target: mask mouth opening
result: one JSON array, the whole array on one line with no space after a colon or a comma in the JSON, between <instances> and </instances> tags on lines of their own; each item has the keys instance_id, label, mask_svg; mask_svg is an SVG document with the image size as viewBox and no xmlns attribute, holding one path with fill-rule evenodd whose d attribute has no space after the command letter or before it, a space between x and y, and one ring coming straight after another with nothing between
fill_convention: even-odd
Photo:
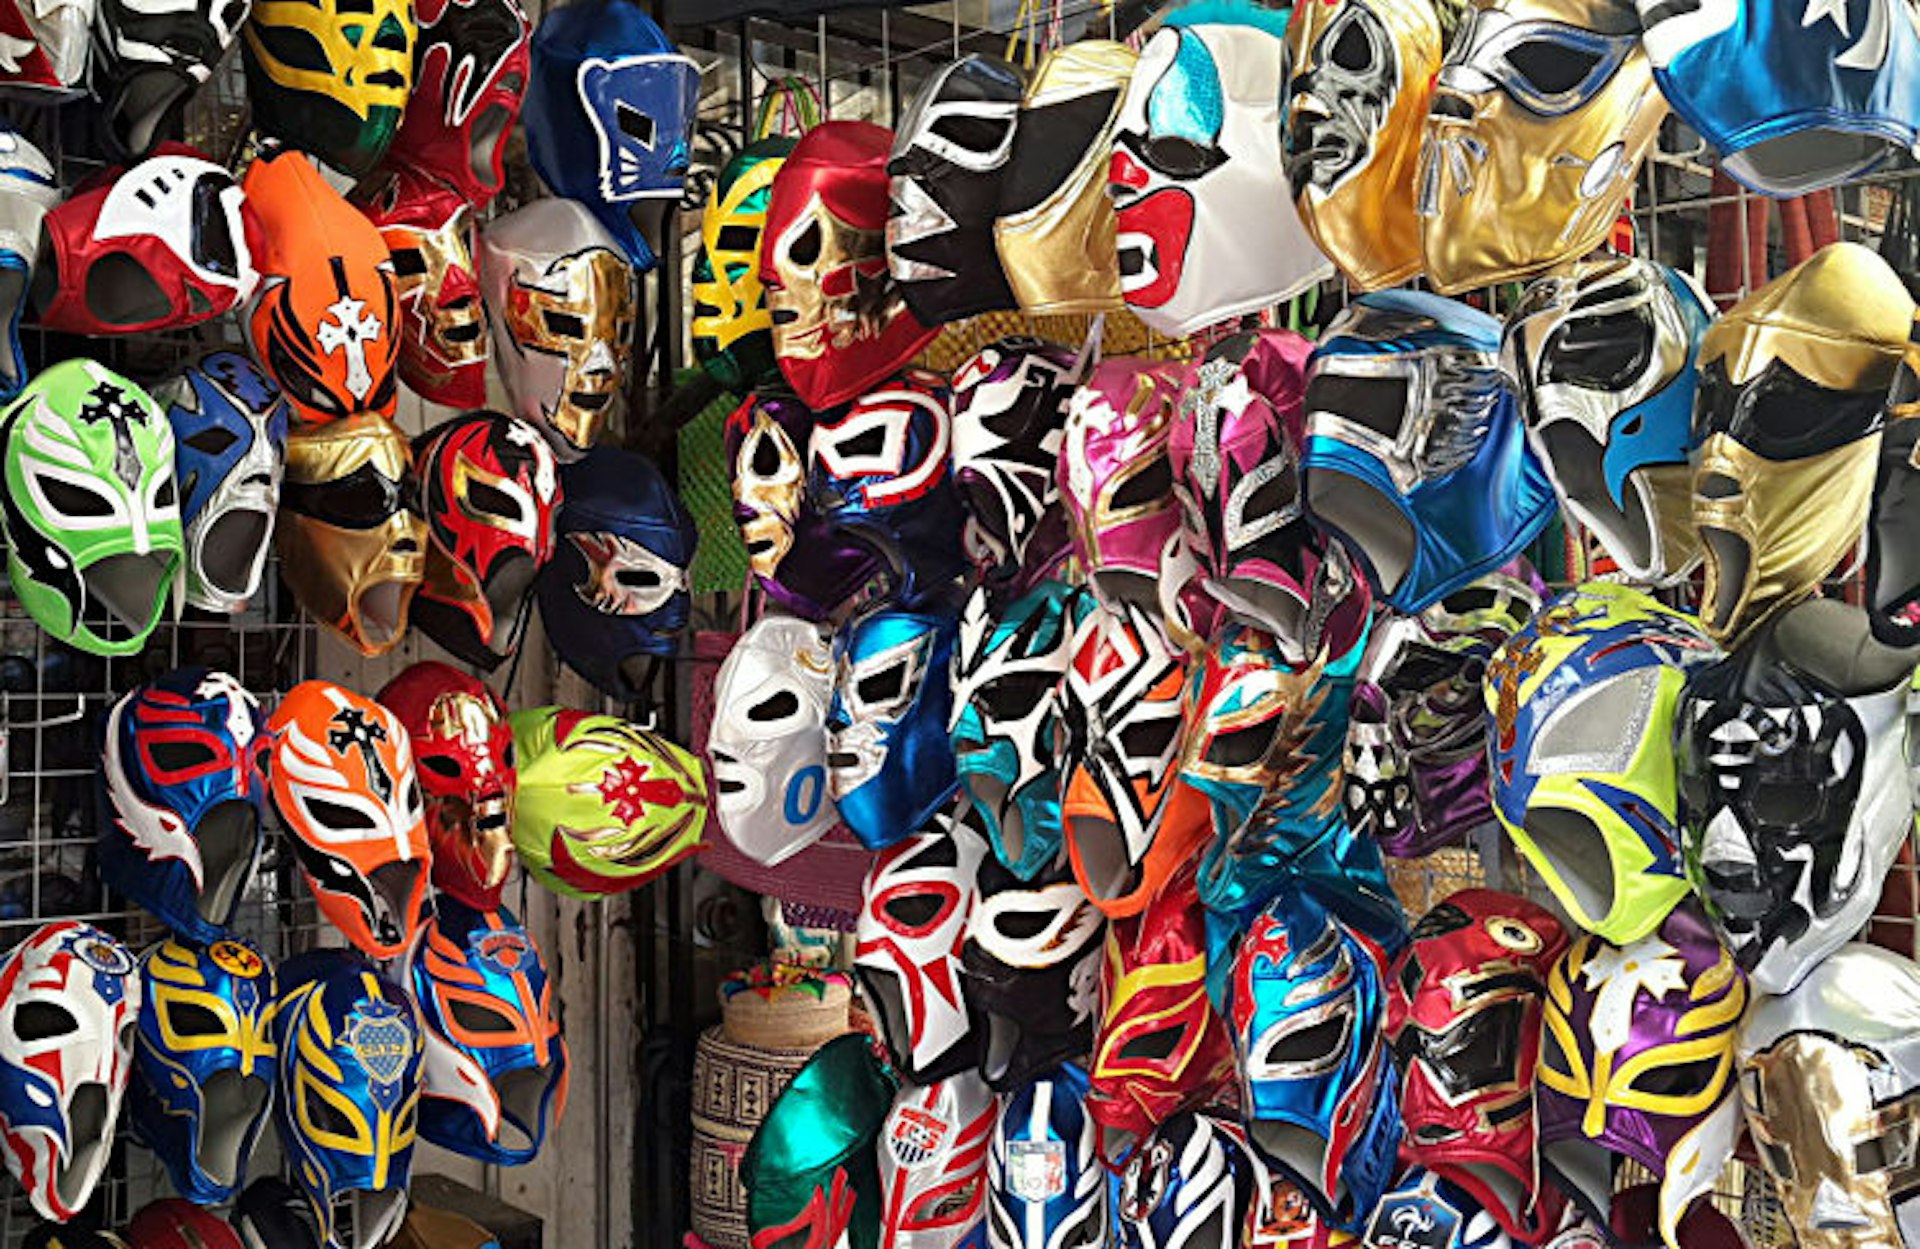
<instances>
[{"instance_id":1,"label":"mask mouth opening","mask_svg":"<svg viewBox=\"0 0 1920 1249\"><path fill-rule=\"evenodd\" d=\"M267 541L273 523L271 514L255 508L234 508L215 518L207 530L199 546L198 570L202 581L221 594L243 598L251 596L259 587L266 555Z\"/></svg>"},{"instance_id":2,"label":"mask mouth opening","mask_svg":"<svg viewBox=\"0 0 1920 1249\"><path fill-rule=\"evenodd\" d=\"M116 628L133 635L151 629L160 615L163 595L171 578L175 562L171 555L122 553L106 557L88 566L82 575L88 591L82 622L105 638Z\"/></svg>"},{"instance_id":3,"label":"mask mouth opening","mask_svg":"<svg viewBox=\"0 0 1920 1249\"><path fill-rule=\"evenodd\" d=\"M109 118L115 139L131 153L144 153L150 149L163 126L192 94L196 84L177 70L169 67L134 73L119 96Z\"/></svg>"},{"instance_id":4,"label":"mask mouth opening","mask_svg":"<svg viewBox=\"0 0 1920 1249\"><path fill-rule=\"evenodd\" d=\"M54 1161L53 1187L63 1207L75 1209L83 1204L106 1163L111 1143L108 1087L98 1082L90 1082L77 1087L69 1101L67 1115L73 1147L65 1163Z\"/></svg>"},{"instance_id":5,"label":"mask mouth opening","mask_svg":"<svg viewBox=\"0 0 1920 1249\"><path fill-rule=\"evenodd\" d=\"M226 1188L237 1186L245 1160L243 1153L267 1106L270 1088L265 1080L256 1076L245 1076L233 1068L213 1073L202 1085L202 1116L196 1160L197 1167L215 1183Z\"/></svg>"},{"instance_id":6,"label":"mask mouth opening","mask_svg":"<svg viewBox=\"0 0 1920 1249\"><path fill-rule=\"evenodd\" d=\"M980 1066L981 1073L988 1083L997 1090L1003 1090L1012 1075L1013 1062L1018 1053L1023 1035L1023 1028L1017 1019L997 1011L987 1013L987 1035Z\"/></svg>"},{"instance_id":7,"label":"mask mouth opening","mask_svg":"<svg viewBox=\"0 0 1920 1249\"><path fill-rule=\"evenodd\" d=\"M469 149L469 168L477 183L489 190L497 190L499 182L493 163L496 154L512 122L512 114L503 104L491 103L485 106L471 125ZM510 86L510 81L519 82L520 75L511 75L502 79L502 87L519 95L521 89Z\"/></svg>"},{"instance_id":8,"label":"mask mouth opening","mask_svg":"<svg viewBox=\"0 0 1920 1249\"><path fill-rule=\"evenodd\" d=\"M534 1068L524 1068L503 1074L495 1080L495 1088L503 1110L496 1140L502 1148L518 1153L530 1153L537 1148L544 1135L547 1099L556 1074L552 1066L545 1065Z\"/></svg>"},{"instance_id":9,"label":"mask mouth opening","mask_svg":"<svg viewBox=\"0 0 1920 1249\"><path fill-rule=\"evenodd\" d=\"M910 1070L915 1067L911 1050L911 1030L900 986L893 975L860 967L858 977L862 990L877 1013L883 1038L901 1066Z\"/></svg>"},{"instance_id":10,"label":"mask mouth opening","mask_svg":"<svg viewBox=\"0 0 1920 1249\"><path fill-rule=\"evenodd\" d=\"M1309 507L1323 522L1339 531L1372 568L1383 593L1391 594L1398 590L1410 570L1418 544L1413 527L1401 511L1396 499L1362 481L1333 468L1309 476Z\"/></svg>"},{"instance_id":11,"label":"mask mouth opening","mask_svg":"<svg viewBox=\"0 0 1920 1249\"><path fill-rule=\"evenodd\" d=\"M1570 896L1573 905L1583 913L1576 917L1584 926L1600 922L1612 913L1615 903L1612 852L1604 835L1590 819L1574 811L1538 806L1525 813L1525 830Z\"/></svg>"},{"instance_id":12,"label":"mask mouth opening","mask_svg":"<svg viewBox=\"0 0 1920 1249\"><path fill-rule=\"evenodd\" d=\"M327 1244L344 1246L348 1249L374 1249L385 1244L398 1230L407 1208L408 1192L404 1186L379 1190L350 1190L336 1194L332 1200L330 1219L332 1234L327 1240Z\"/></svg>"},{"instance_id":13,"label":"mask mouth opening","mask_svg":"<svg viewBox=\"0 0 1920 1249\"><path fill-rule=\"evenodd\" d=\"M29 272L18 256L10 252L0 252L0 318L4 318L8 335L0 351L0 393L11 394L25 383L25 367L17 346L18 322L23 311L29 283Z\"/></svg>"},{"instance_id":14,"label":"mask mouth opening","mask_svg":"<svg viewBox=\"0 0 1920 1249\"><path fill-rule=\"evenodd\" d=\"M123 251L113 251L100 256L85 268L84 297L88 312L102 323L113 326L139 326L168 318L175 311L166 292L148 269L135 256ZM185 309L190 314L208 314L217 310L209 306ZM190 289L190 301L197 294Z\"/></svg>"},{"instance_id":15,"label":"mask mouth opening","mask_svg":"<svg viewBox=\"0 0 1920 1249\"><path fill-rule=\"evenodd\" d=\"M493 619L490 635L487 641L488 648L498 654L506 654L512 646L521 607L530 591L538 568L529 554L515 550L504 554L496 570L485 584L484 591Z\"/></svg>"},{"instance_id":16,"label":"mask mouth opening","mask_svg":"<svg viewBox=\"0 0 1920 1249\"><path fill-rule=\"evenodd\" d=\"M1025 859L1026 845L1024 820L1017 805L1008 802L1010 787L1003 781L985 772L970 772L965 775L965 788L981 811L997 814L999 850L1005 862L1018 863Z\"/></svg>"},{"instance_id":17,"label":"mask mouth opening","mask_svg":"<svg viewBox=\"0 0 1920 1249\"><path fill-rule=\"evenodd\" d=\"M1115 900L1133 893L1139 886L1139 867L1129 860L1126 839L1116 822L1100 816L1075 816L1069 827L1080 870L1079 876L1086 893L1099 901Z\"/></svg>"},{"instance_id":18,"label":"mask mouth opening","mask_svg":"<svg viewBox=\"0 0 1920 1249\"><path fill-rule=\"evenodd\" d=\"M1541 427L1536 431L1562 492L1576 507L1615 557L1635 568L1649 568L1655 559L1652 528L1639 506L1616 506L1604 475L1602 447L1572 420L1558 420ZM1628 503L1637 502L1639 494L1631 477L1622 484Z\"/></svg>"},{"instance_id":19,"label":"mask mouth opening","mask_svg":"<svg viewBox=\"0 0 1920 1249\"><path fill-rule=\"evenodd\" d=\"M1250 1135L1261 1152L1287 1169L1303 1188L1318 1187L1306 1178L1319 1175L1328 1146L1320 1136L1308 1129L1284 1121L1255 1119L1249 1122ZM1341 1221L1349 1221L1356 1199L1342 1176L1336 1180L1335 1190L1325 1195Z\"/></svg>"},{"instance_id":20,"label":"mask mouth opening","mask_svg":"<svg viewBox=\"0 0 1920 1249\"><path fill-rule=\"evenodd\" d=\"M414 904L422 867L417 859L385 863L371 872L369 878L372 890L380 904L380 914L375 917L374 934L383 945L394 946L410 940L417 915Z\"/></svg>"},{"instance_id":21,"label":"mask mouth opening","mask_svg":"<svg viewBox=\"0 0 1920 1249\"><path fill-rule=\"evenodd\" d=\"M394 644L405 626L407 609L417 583L411 581L383 580L367 588L358 599L354 612L358 632L365 645L384 649Z\"/></svg>"},{"instance_id":22,"label":"mask mouth opening","mask_svg":"<svg viewBox=\"0 0 1920 1249\"><path fill-rule=\"evenodd\" d=\"M1485 1193L1498 1199L1500 1205L1513 1215L1519 1216L1527 1214L1529 1203L1528 1191L1519 1179L1501 1167L1485 1163L1456 1164L1457 1170L1477 1181Z\"/></svg>"},{"instance_id":23,"label":"mask mouth opening","mask_svg":"<svg viewBox=\"0 0 1920 1249\"><path fill-rule=\"evenodd\" d=\"M231 918L240 894L249 879L259 844L258 816L254 807L242 799L230 799L217 805L201 820L195 832L206 878L197 900L197 908L202 919L217 925L225 925Z\"/></svg>"}]
</instances>

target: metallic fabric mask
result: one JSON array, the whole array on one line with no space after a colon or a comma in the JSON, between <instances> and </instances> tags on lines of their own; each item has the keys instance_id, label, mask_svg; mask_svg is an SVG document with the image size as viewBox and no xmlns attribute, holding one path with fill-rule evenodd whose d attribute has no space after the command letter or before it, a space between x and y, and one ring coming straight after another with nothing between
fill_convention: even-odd
<instances>
[{"instance_id":1,"label":"metallic fabric mask","mask_svg":"<svg viewBox=\"0 0 1920 1249\"><path fill-rule=\"evenodd\" d=\"M0 402L15 397L27 380L28 366L19 337L19 324L27 307L34 268L40 255L42 222L48 210L57 204L61 196L51 161L19 133L0 123ZM0 12L0 35L4 35L4 12Z\"/></svg>"},{"instance_id":2,"label":"metallic fabric mask","mask_svg":"<svg viewBox=\"0 0 1920 1249\"><path fill-rule=\"evenodd\" d=\"M1114 1243L1122 1249L1232 1249L1248 1243L1245 1234L1250 1213L1257 1204L1263 1169L1249 1151L1242 1127L1224 1116L1185 1110L1155 1129L1128 1157L1115 1196Z\"/></svg>"},{"instance_id":3,"label":"metallic fabric mask","mask_svg":"<svg viewBox=\"0 0 1920 1249\"><path fill-rule=\"evenodd\" d=\"M576 458L596 443L625 384L625 363L632 345L637 295L635 274L614 239L589 211L572 200L541 199L491 221L481 233L478 255L482 288L492 318L495 363L517 416L541 427L562 457Z\"/></svg>"},{"instance_id":4,"label":"metallic fabric mask","mask_svg":"<svg viewBox=\"0 0 1920 1249\"><path fill-rule=\"evenodd\" d=\"M1640 23L1631 0L1476 0L1444 57L1435 85L1416 173L1416 209L1422 220L1426 273L1435 290L1447 295L1529 276L1585 255L1604 244L1667 113L1640 42Z\"/></svg>"},{"instance_id":5,"label":"metallic fabric mask","mask_svg":"<svg viewBox=\"0 0 1920 1249\"><path fill-rule=\"evenodd\" d=\"M1310 234L1351 283L1364 291L1395 286L1422 271L1421 226L1414 209L1414 173L1432 88L1449 37L1431 0L1338 0L1298 7L1285 31L1291 71L1282 141L1286 173L1299 214Z\"/></svg>"},{"instance_id":6,"label":"metallic fabric mask","mask_svg":"<svg viewBox=\"0 0 1920 1249\"><path fill-rule=\"evenodd\" d=\"M850 1032L819 1048L774 1102L740 1160L738 1175L747 1192L750 1249L880 1249L882 1216L879 1146L899 1086L896 1078L875 1055L870 1037Z\"/></svg>"},{"instance_id":7,"label":"metallic fabric mask","mask_svg":"<svg viewBox=\"0 0 1920 1249\"><path fill-rule=\"evenodd\" d=\"M1123 305L1116 249L1117 223L1106 182L1113 134L1138 55L1126 45L1105 40L1083 39L1048 52L1028 82L1001 187L994 236L999 259L1021 311L1030 316L1118 311Z\"/></svg>"},{"instance_id":8,"label":"metallic fabric mask","mask_svg":"<svg viewBox=\"0 0 1920 1249\"><path fill-rule=\"evenodd\" d=\"M883 608L849 624L836 640L836 672L833 698L827 722L827 781L842 821L868 849L880 849L924 828L955 794L958 785L952 744L947 733L953 702L951 667L958 628L951 618Z\"/></svg>"},{"instance_id":9,"label":"metallic fabric mask","mask_svg":"<svg viewBox=\"0 0 1920 1249\"><path fill-rule=\"evenodd\" d=\"M174 1190L195 1203L214 1205L230 1202L245 1184L247 1165L267 1117L278 1070L278 1054L268 1028L275 994L273 972L258 950L248 942L225 937L201 948L170 938L150 948L140 959L142 1000L128 1096L129 1115L134 1135L163 1163Z\"/></svg>"},{"instance_id":10,"label":"metallic fabric mask","mask_svg":"<svg viewBox=\"0 0 1920 1249\"><path fill-rule=\"evenodd\" d=\"M1913 535L1920 530L1920 350L1920 346L1911 329L1909 341L1887 398L1876 482L1869 516L1864 584L1865 600L1875 638L1887 644L1906 648L1920 643L1920 560L1913 559Z\"/></svg>"},{"instance_id":11,"label":"metallic fabric mask","mask_svg":"<svg viewBox=\"0 0 1920 1249\"><path fill-rule=\"evenodd\" d=\"M764 228L772 182L796 143L790 136L769 136L750 145L733 156L722 169L700 220L701 247L694 259L691 281L693 312L690 328L694 354L713 381L741 396L778 376L772 344L772 322L759 272Z\"/></svg>"},{"instance_id":12,"label":"metallic fabric mask","mask_svg":"<svg viewBox=\"0 0 1920 1249\"><path fill-rule=\"evenodd\" d=\"M991 1143L988 1167L988 1244L994 1249L1064 1249L1105 1244L1110 1233L1109 1176L1096 1157L1097 1132L1084 1104L1088 1077L1080 1066L1067 1062L1007 1095Z\"/></svg>"},{"instance_id":13,"label":"metallic fabric mask","mask_svg":"<svg viewBox=\"0 0 1920 1249\"><path fill-rule=\"evenodd\" d=\"M1565 272L1540 278L1528 287L1507 321L1502 344L1502 369L1518 393L1529 440L1569 514L1594 534L1628 579L1658 585L1685 576L1699 559L1698 539L1688 516L1692 416L1701 338L1716 310L1687 276L1652 261L1623 257L1579 261Z\"/></svg>"},{"instance_id":14,"label":"metallic fabric mask","mask_svg":"<svg viewBox=\"0 0 1920 1249\"><path fill-rule=\"evenodd\" d=\"M1912 751L1920 742L1909 742L1914 655L1874 643L1860 608L1817 598L1791 608L1746 648L1689 674L1678 713L1676 733L1685 866L1711 925L1760 993L1782 994L1866 925L1877 905L1887 871L1914 827L1909 779Z\"/></svg>"},{"instance_id":15,"label":"metallic fabric mask","mask_svg":"<svg viewBox=\"0 0 1920 1249\"><path fill-rule=\"evenodd\" d=\"M105 114L109 145L120 153L135 157L149 154L162 134L174 128L195 91L209 80L252 8L250 1L236 4L221 0L163 0L159 4L131 3L126 0L100 0L95 20L94 78Z\"/></svg>"},{"instance_id":16,"label":"metallic fabric mask","mask_svg":"<svg viewBox=\"0 0 1920 1249\"><path fill-rule=\"evenodd\" d=\"M1548 476L1527 446L1513 391L1497 370L1500 325L1489 316L1458 302L1425 293L1388 291L1358 297L1324 332L1310 360L1305 403L1308 435L1304 458L1307 508L1361 556L1377 598L1410 615L1507 562L1538 534L1557 510Z\"/></svg>"},{"instance_id":17,"label":"metallic fabric mask","mask_svg":"<svg viewBox=\"0 0 1920 1249\"><path fill-rule=\"evenodd\" d=\"M8 50L7 64L0 67L0 85L21 91L26 99L40 98L57 103L85 94L93 30L100 0L61 0L46 4L8 0L0 5L0 36Z\"/></svg>"},{"instance_id":18,"label":"metallic fabric mask","mask_svg":"<svg viewBox=\"0 0 1920 1249\"><path fill-rule=\"evenodd\" d=\"M476 212L486 207L504 185L504 164L508 138L519 117L530 68L530 23L518 0L414 0L418 29L414 60L414 83L401 124L388 152L388 168L417 171L452 187Z\"/></svg>"},{"instance_id":19,"label":"metallic fabric mask","mask_svg":"<svg viewBox=\"0 0 1920 1249\"><path fill-rule=\"evenodd\" d=\"M1524 560L1520 560L1448 596L1416 616L1386 618L1373 633L1353 690L1343 765L1346 817L1357 833L1371 837L1387 855L1417 859L1449 845L1464 845L1469 834L1493 821L1483 680L1492 653L1543 606L1544 587Z\"/></svg>"},{"instance_id":20,"label":"metallic fabric mask","mask_svg":"<svg viewBox=\"0 0 1920 1249\"><path fill-rule=\"evenodd\" d=\"M452 187L410 170L392 172L363 190L356 189L356 201L378 229L392 256L395 292L399 307L398 372L401 380L424 400L461 409L480 408L486 403L487 321L473 254L473 209Z\"/></svg>"},{"instance_id":21,"label":"metallic fabric mask","mask_svg":"<svg viewBox=\"0 0 1920 1249\"><path fill-rule=\"evenodd\" d=\"M1872 250L1851 243L1830 245L1736 304L1710 326L1701 343L1699 388L1694 411L1693 519L1706 554L1701 620L1723 645L1735 646L1769 616L1812 591L1853 551L1868 518L1881 439L1882 407L1907 341L1915 305L1894 270Z\"/></svg>"},{"instance_id":22,"label":"metallic fabric mask","mask_svg":"<svg viewBox=\"0 0 1920 1249\"><path fill-rule=\"evenodd\" d=\"M1125 303L1150 329L1173 338L1289 299L1333 273L1296 214L1274 206L1291 198L1280 154L1284 13L1245 2L1175 10L1142 47L1116 122L1108 178L1116 215L1119 270Z\"/></svg>"},{"instance_id":23,"label":"metallic fabric mask","mask_svg":"<svg viewBox=\"0 0 1920 1249\"><path fill-rule=\"evenodd\" d=\"M1407 1249L1516 1249L1516 1243L1475 1194L1433 1172L1414 1166L1384 1195L1368 1221L1364 1238L1366 1245Z\"/></svg>"},{"instance_id":24,"label":"metallic fabric mask","mask_svg":"<svg viewBox=\"0 0 1920 1249\"><path fill-rule=\"evenodd\" d=\"M1673 910L1658 929L1622 947L1589 933L1579 935L1549 973L1538 1077L1537 1111L1542 1162L1550 1179L1591 1214L1604 1220L1610 1201L1614 1155L1630 1158L1659 1178L1658 1228L1669 1249L1683 1249L1677 1225L1690 1202L1717 1182L1731 1154L1740 1124L1740 1097L1735 1091L1735 1036L1749 996L1745 977L1690 903Z\"/></svg>"},{"instance_id":25,"label":"metallic fabric mask","mask_svg":"<svg viewBox=\"0 0 1920 1249\"><path fill-rule=\"evenodd\" d=\"M742 634L722 663L714 685L715 712L706 749L713 768L719 823L728 840L753 860L772 867L811 845L838 823L837 811L827 799L825 727L831 700L834 669L828 640L817 625L790 617L767 614Z\"/></svg>"},{"instance_id":26,"label":"metallic fabric mask","mask_svg":"<svg viewBox=\"0 0 1920 1249\"><path fill-rule=\"evenodd\" d=\"M1180 384L1180 367L1130 356L1102 359L1068 402L1065 437L1058 463L1058 479L1075 546L1090 587L1110 606L1125 600L1158 610L1163 562L1179 538L1181 517L1172 494L1172 472L1168 449Z\"/></svg>"},{"instance_id":27,"label":"metallic fabric mask","mask_svg":"<svg viewBox=\"0 0 1920 1249\"><path fill-rule=\"evenodd\" d=\"M1032 579L1050 575L1067 551L1068 541L1055 470L1064 437L1065 408L1073 390L1074 352L1035 338L1009 337L984 346L954 370L952 386L952 453L955 477L970 523L967 545L977 549L984 579L1022 592Z\"/></svg>"},{"instance_id":28,"label":"metallic fabric mask","mask_svg":"<svg viewBox=\"0 0 1920 1249\"><path fill-rule=\"evenodd\" d=\"M938 325L1017 306L995 248L993 226L1013 145L1026 76L1017 67L997 58L975 53L935 70L921 87L898 124L888 165L892 205L885 229L889 271L909 309L925 324Z\"/></svg>"},{"instance_id":29,"label":"metallic fabric mask","mask_svg":"<svg viewBox=\"0 0 1920 1249\"><path fill-rule=\"evenodd\" d=\"M1439 1178L1463 1189L1510 1234L1529 1244L1544 1240L1548 1230L1540 1211L1534 1094L1546 977L1569 940L1559 921L1544 909L1522 898L1480 888L1456 892L1422 917L1388 975L1384 1034L1398 1066L1405 1152Z\"/></svg>"},{"instance_id":30,"label":"metallic fabric mask","mask_svg":"<svg viewBox=\"0 0 1920 1249\"><path fill-rule=\"evenodd\" d=\"M377 656L391 650L405 634L410 606L424 576L428 522L419 514L408 439L387 419L369 412L318 426L298 426L289 436L280 516L273 535L282 574L300 605L317 620L335 630L364 655Z\"/></svg>"},{"instance_id":31,"label":"metallic fabric mask","mask_svg":"<svg viewBox=\"0 0 1920 1249\"><path fill-rule=\"evenodd\" d=\"M1385 954L1372 940L1349 929L1304 890L1283 891L1254 921L1231 963L1228 1014L1234 1038L1251 1141L1266 1163L1299 1186L1322 1217L1338 1226L1357 1231L1390 1183L1401 1132L1395 1074L1380 1027L1385 1011Z\"/></svg>"},{"instance_id":32,"label":"metallic fabric mask","mask_svg":"<svg viewBox=\"0 0 1920 1249\"><path fill-rule=\"evenodd\" d=\"M318 158L353 178L364 176L378 164L392 142L412 90L417 29L414 5L406 0L256 0L242 33L247 92L256 131Z\"/></svg>"},{"instance_id":33,"label":"metallic fabric mask","mask_svg":"<svg viewBox=\"0 0 1920 1249\"><path fill-rule=\"evenodd\" d=\"M809 407L819 411L857 397L905 365L931 341L938 331L921 323L907 308L888 270L885 242L889 198L887 168L892 132L867 122L829 121L813 128L801 138L774 179L766 211L759 272L772 320L774 354L790 386Z\"/></svg>"},{"instance_id":34,"label":"metallic fabric mask","mask_svg":"<svg viewBox=\"0 0 1920 1249\"><path fill-rule=\"evenodd\" d=\"M999 1103L976 1071L967 1070L921 1088L903 1087L882 1131L879 1158L883 1203L881 1242L896 1249L985 1249L989 1143L999 1118Z\"/></svg>"},{"instance_id":35,"label":"metallic fabric mask","mask_svg":"<svg viewBox=\"0 0 1920 1249\"><path fill-rule=\"evenodd\" d=\"M1663 606L1642 592L1617 584L1592 582L1559 595L1500 647L1486 667L1485 698L1491 722L1494 804L1501 825L1576 924L1615 943L1629 943L1652 932L1686 891L1677 849L1677 785L1672 728L1686 674L1719 655L1694 618Z\"/></svg>"},{"instance_id":36,"label":"metallic fabric mask","mask_svg":"<svg viewBox=\"0 0 1920 1249\"><path fill-rule=\"evenodd\" d=\"M241 354L213 352L153 389L154 398L165 407L173 432L186 552L186 601L204 610L229 613L242 611L261 586L279 503L289 425L289 409L275 384Z\"/></svg>"}]
</instances>

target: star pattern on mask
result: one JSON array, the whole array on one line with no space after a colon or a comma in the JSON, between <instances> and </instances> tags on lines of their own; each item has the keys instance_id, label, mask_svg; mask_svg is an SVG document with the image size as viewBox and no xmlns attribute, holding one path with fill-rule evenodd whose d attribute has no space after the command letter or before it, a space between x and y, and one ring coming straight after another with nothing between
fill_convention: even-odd
<instances>
[{"instance_id":1,"label":"star pattern on mask","mask_svg":"<svg viewBox=\"0 0 1920 1249\"><path fill-rule=\"evenodd\" d=\"M1849 0L1807 0L1801 24L1803 28L1810 28L1825 20L1831 20L1841 36L1851 36L1851 31L1847 9Z\"/></svg>"},{"instance_id":2,"label":"star pattern on mask","mask_svg":"<svg viewBox=\"0 0 1920 1249\"><path fill-rule=\"evenodd\" d=\"M133 442L133 425L146 423L146 413L134 404L127 392L109 381L101 380L88 392L88 401L79 407L75 417L86 426L106 422L112 427L115 445L113 472L129 490L138 489L141 475L139 461Z\"/></svg>"},{"instance_id":3,"label":"star pattern on mask","mask_svg":"<svg viewBox=\"0 0 1920 1249\"><path fill-rule=\"evenodd\" d=\"M393 779L377 753L376 743L388 741L388 732L377 720L370 720L360 708L346 707L336 712L330 722L334 727L328 730L328 743L331 748L343 754L351 750L359 753L369 783L382 802L391 802L393 795Z\"/></svg>"},{"instance_id":4,"label":"star pattern on mask","mask_svg":"<svg viewBox=\"0 0 1920 1249\"><path fill-rule=\"evenodd\" d=\"M1639 993L1655 1001L1686 989L1686 963L1678 950L1656 934L1626 947L1615 947L1597 941L1580 974L1588 988L1596 990L1589 1026L1600 1053L1618 1052L1629 1040Z\"/></svg>"}]
</instances>

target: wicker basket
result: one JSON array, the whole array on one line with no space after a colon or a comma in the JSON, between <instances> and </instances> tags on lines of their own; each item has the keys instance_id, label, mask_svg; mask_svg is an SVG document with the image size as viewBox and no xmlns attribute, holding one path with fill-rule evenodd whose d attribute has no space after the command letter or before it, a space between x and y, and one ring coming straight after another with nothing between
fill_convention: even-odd
<instances>
[{"instance_id":1,"label":"wicker basket","mask_svg":"<svg viewBox=\"0 0 1920 1249\"><path fill-rule=\"evenodd\" d=\"M693 1071L692 1143L690 1165L692 1231L713 1249L748 1249L747 1195L738 1177L739 1163L749 1141L775 1100L810 1057L817 1045L795 1049L767 1049L733 1041L718 1024L704 1031L696 1046Z\"/></svg>"}]
</instances>

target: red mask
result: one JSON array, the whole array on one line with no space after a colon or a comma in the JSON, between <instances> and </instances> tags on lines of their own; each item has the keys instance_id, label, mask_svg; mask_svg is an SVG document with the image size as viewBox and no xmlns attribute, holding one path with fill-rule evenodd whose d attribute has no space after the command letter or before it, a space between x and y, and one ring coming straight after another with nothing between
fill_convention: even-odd
<instances>
[{"instance_id":1,"label":"red mask","mask_svg":"<svg viewBox=\"0 0 1920 1249\"><path fill-rule=\"evenodd\" d=\"M356 194L356 202L379 230L392 255L395 290L399 307L398 370L402 381L423 399L464 410L483 406L486 398L487 322L473 259L473 216L471 207L454 188L412 171L391 173L375 181L367 195Z\"/></svg>"},{"instance_id":2,"label":"red mask","mask_svg":"<svg viewBox=\"0 0 1920 1249\"><path fill-rule=\"evenodd\" d=\"M1455 893L1423 916L1389 974L1385 1030L1402 1079L1401 1111L1406 1127L1403 1149L1413 1160L1468 1190L1515 1238L1531 1243L1540 1237L1534 1088L1546 973L1568 944L1566 933L1552 914L1524 899L1488 890L1470 889ZM1489 1170L1511 1182L1489 1183Z\"/></svg>"},{"instance_id":3,"label":"red mask","mask_svg":"<svg viewBox=\"0 0 1920 1249\"><path fill-rule=\"evenodd\" d=\"M417 0L418 40L415 47L415 79L402 122L385 159L391 169L418 171L451 185L475 210L485 207L502 188L505 144L518 118L529 73L530 24L517 0Z\"/></svg>"}]
</instances>

